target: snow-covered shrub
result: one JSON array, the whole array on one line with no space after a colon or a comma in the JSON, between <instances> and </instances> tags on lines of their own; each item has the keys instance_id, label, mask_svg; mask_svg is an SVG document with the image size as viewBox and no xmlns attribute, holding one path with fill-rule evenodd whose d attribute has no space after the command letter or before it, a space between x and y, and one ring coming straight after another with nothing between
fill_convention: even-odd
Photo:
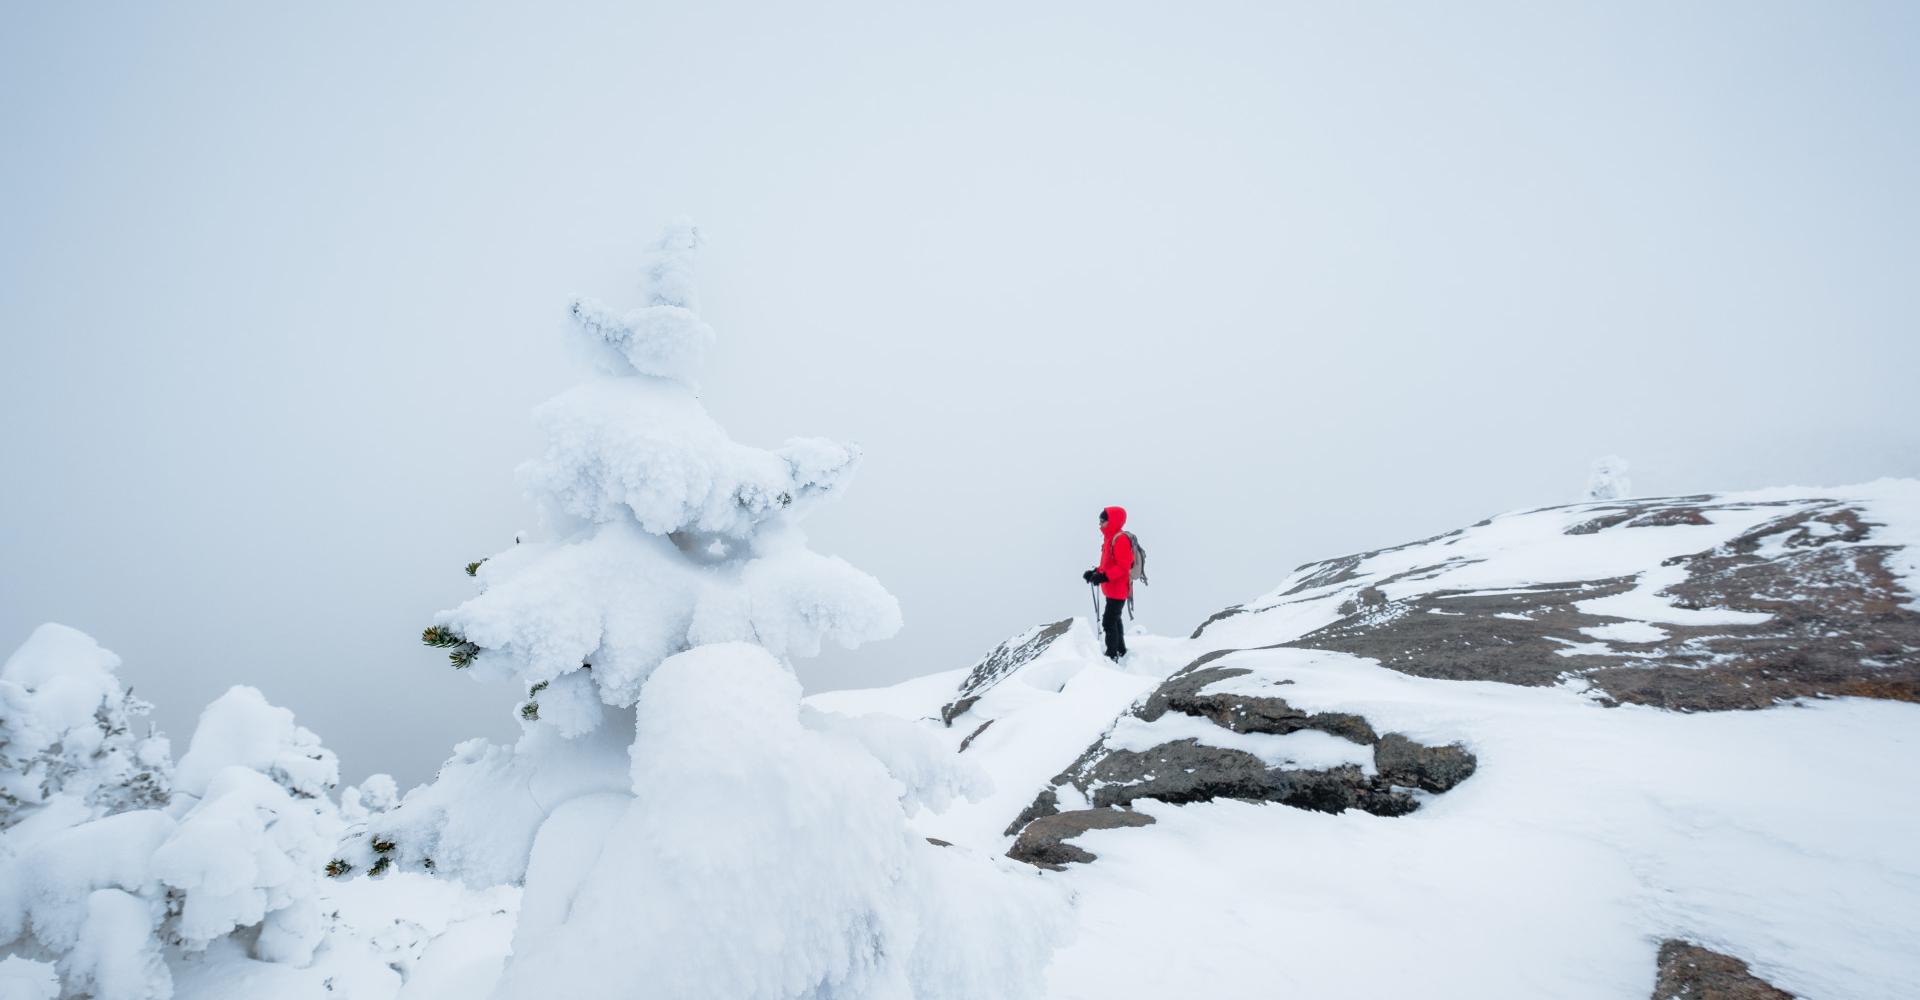
<instances>
[{"instance_id":1,"label":"snow-covered shrub","mask_svg":"<svg viewBox=\"0 0 1920 1000\"><path fill-rule=\"evenodd\" d=\"M340 810L342 819L352 823L364 823L371 818L391 810L399 802L399 792L395 781L389 774L377 773L370 776L358 786L349 786L340 793Z\"/></svg>"},{"instance_id":2,"label":"snow-covered shrub","mask_svg":"<svg viewBox=\"0 0 1920 1000\"><path fill-rule=\"evenodd\" d=\"M1627 475L1629 462L1618 456L1607 456L1597 459L1593 463L1585 497L1589 501L1600 501L1618 499L1631 495L1631 484Z\"/></svg>"},{"instance_id":3,"label":"snow-covered shrub","mask_svg":"<svg viewBox=\"0 0 1920 1000\"><path fill-rule=\"evenodd\" d=\"M1062 904L1030 871L931 844L907 827L903 784L858 740L801 724L799 682L761 646L729 642L680 653L658 669L640 693L631 759L633 798L625 803L597 802L577 816L540 853L572 862L556 877L571 898L537 898L542 887L530 877L526 906L567 913L564 925L530 921L521 927L499 996L505 1000L562 996L626 996L639 975L648 995L691 1000L1036 997ZM905 742L892 730L875 742Z\"/></svg>"},{"instance_id":4,"label":"snow-covered shrub","mask_svg":"<svg viewBox=\"0 0 1920 1000\"><path fill-rule=\"evenodd\" d=\"M72 822L165 803L172 779L169 746L163 736L134 736L132 723L151 708L122 689L114 673L121 660L82 632L56 623L45 623L0 666L0 831L50 807Z\"/></svg>"},{"instance_id":5,"label":"snow-covered shrub","mask_svg":"<svg viewBox=\"0 0 1920 1000\"><path fill-rule=\"evenodd\" d=\"M81 632L51 624L38 629L0 671L9 752L0 779L13 794L13 822L0 833L0 947L51 966L58 975L58 996L118 1000L162 1000L173 995L172 962L243 930L253 958L298 966L309 962L322 937L323 921L317 899L321 871L339 835L340 822L329 796L337 766L317 738L251 688L234 688L207 708L177 768L162 739L133 740L126 732L126 711L133 703L112 673L119 660ZM15 978L31 984L39 972L14 968Z\"/></svg>"},{"instance_id":6,"label":"snow-covered shrub","mask_svg":"<svg viewBox=\"0 0 1920 1000\"><path fill-rule=\"evenodd\" d=\"M426 870L453 877L476 889L523 880L540 826L557 806L579 796L631 790L625 755L633 736L631 712L602 709L609 720L582 737L567 738L551 725L529 725L516 745L502 746L477 738L458 745L434 782L411 790L394 810L368 821L366 836L350 838L339 857L359 871L372 870L384 855L387 869Z\"/></svg>"}]
</instances>

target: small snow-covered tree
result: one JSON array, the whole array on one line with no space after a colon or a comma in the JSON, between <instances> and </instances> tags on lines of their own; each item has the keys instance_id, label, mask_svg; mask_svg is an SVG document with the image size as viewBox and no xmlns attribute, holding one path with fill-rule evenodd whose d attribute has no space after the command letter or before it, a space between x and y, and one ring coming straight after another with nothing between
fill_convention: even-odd
<instances>
[{"instance_id":1,"label":"small snow-covered tree","mask_svg":"<svg viewBox=\"0 0 1920 1000\"><path fill-rule=\"evenodd\" d=\"M11 821L0 833L0 947L40 965L11 967L9 974L24 984L41 983L44 965L57 974L57 996L117 1000L164 1000L173 994L171 962L243 931L254 959L298 966L311 960L323 928L317 897L322 867L339 835L339 820L329 797L338 765L315 737L251 688L235 687L204 712L185 756L175 768L164 738L131 738L125 721L134 703L112 672L120 660L76 629L44 624L0 669L1 733L7 744L0 770Z\"/></svg>"},{"instance_id":2,"label":"small snow-covered tree","mask_svg":"<svg viewBox=\"0 0 1920 1000\"><path fill-rule=\"evenodd\" d=\"M170 749L164 736L134 734L135 721L152 707L123 689L114 673L121 660L80 631L54 622L41 625L0 668L0 831L11 827L44 809L56 808L86 820L166 803L172 782Z\"/></svg>"},{"instance_id":3,"label":"small snow-covered tree","mask_svg":"<svg viewBox=\"0 0 1920 1000\"><path fill-rule=\"evenodd\" d=\"M253 950L257 959L305 965L320 941L319 879L344 826L328 794L338 782L338 760L284 708L273 706L253 687L236 686L207 707L177 771L178 790L171 810L179 824L154 856L154 874L170 891L170 936L193 950L242 927L259 927Z\"/></svg>"},{"instance_id":4,"label":"small snow-covered tree","mask_svg":"<svg viewBox=\"0 0 1920 1000\"><path fill-rule=\"evenodd\" d=\"M1631 495L1631 483L1627 476L1628 462L1623 458L1616 456L1607 456L1594 460L1592 466L1585 497L1586 501L1602 501L1622 498Z\"/></svg>"},{"instance_id":5,"label":"small snow-covered tree","mask_svg":"<svg viewBox=\"0 0 1920 1000\"><path fill-rule=\"evenodd\" d=\"M735 443L700 405L692 381L715 334L696 314L690 265L700 234L678 223L661 239L644 272L638 305L624 310L584 300L572 305L573 332L598 374L535 409L546 447L519 471L547 530L469 567L481 593L437 617L423 637L466 673L516 685L522 737L511 747L465 742L435 780L368 824L367 840L394 864L425 867L478 884L525 880L522 916L500 996L651 996L753 998L1033 995L1053 936L1049 892L985 859L926 844L905 822L917 802L979 790L979 783L911 726L895 732L802 708L790 663L832 641L847 646L892 635L900 625L898 604L876 580L839 559L810 551L797 523L813 505L844 490L861 456L857 446L806 437L767 450ZM956 895L994 914L990 929L943 935ZM950 971L963 965L987 991L967 994ZM672 876L673 871L724 873L717 881Z\"/></svg>"},{"instance_id":6,"label":"small snow-covered tree","mask_svg":"<svg viewBox=\"0 0 1920 1000\"><path fill-rule=\"evenodd\" d=\"M695 312L690 262L701 238L691 224L677 223L659 240L643 272L638 305L624 311L587 299L572 303L572 342L590 358L596 375L534 410L545 449L519 469L520 480L538 506L545 530L469 567L481 593L437 617L422 638L447 651L454 666L482 679L509 680L526 695L514 708L524 735L512 749L472 741L459 747L432 787L417 790L388 815L370 820L366 842L343 847L343 866L370 860L367 845L386 844L389 863L432 868L482 885L522 877L536 830L560 801L590 792L630 792L625 756L632 739L632 707L649 674L670 655L701 644L749 640L783 660L816 654L825 640L850 646L891 635L901 625L897 602L877 581L842 560L810 551L796 523L813 504L844 489L859 462L859 448L818 438L794 438L771 450L735 443L707 413L694 393L693 378L715 335ZM542 788L535 803L516 789Z\"/></svg>"}]
</instances>

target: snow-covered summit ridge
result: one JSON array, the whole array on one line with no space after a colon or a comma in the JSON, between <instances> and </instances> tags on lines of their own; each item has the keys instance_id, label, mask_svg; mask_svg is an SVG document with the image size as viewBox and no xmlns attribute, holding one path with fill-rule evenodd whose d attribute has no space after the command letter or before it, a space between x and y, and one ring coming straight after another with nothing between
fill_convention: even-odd
<instances>
[{"instance_id":1,"label":"snow-covered summit ridge","mask_svg":"<svg viewBox=\"0 0 1920 1000\"><path fill-rule=\"evenodd\" d=\"M1852 487L1604 501L1514 512L1420 542L1308 564L1268 594L1211 616L1193 635L1214 649L1285 645L1352 652L1421 676L1550 685L1576 675L1605 698L1685 709L1755 708L1810 694L1920 699L1920 481L1885 480Z\"/></svg>"},{"instance_id":2,"label":"snow-covered summit ridge","mask_svg":"<svg viewBox=\"0 0 1920 1000\"><path fill-rule=\"evenodd\" d=\"M816 703L914 718L994 777L995 795L916 817L927 835L1026 858L1075 892L1081 932L1049 969L1048 995L1059 1000L1192 995L1201 962L1208 996L1642 997L1680 973L1675 954L1713 962L1802 995L1903 999L1920 973L1920 870L1904 845L1920 838L1920 803L1904 776L1920 765L1910 684L1920 483L1887 481L1854 487L1608 501L1516 512L1424 541L1304 566L1272 592L1207 621L1191 638L1131 637L1127 664L1106 662L1084 621L1041 645L1042 626L1015 635L974 666L877 691L818 694ZM1034 812L1032 790L1059 800Z\"/></svg>"}]
</instances>

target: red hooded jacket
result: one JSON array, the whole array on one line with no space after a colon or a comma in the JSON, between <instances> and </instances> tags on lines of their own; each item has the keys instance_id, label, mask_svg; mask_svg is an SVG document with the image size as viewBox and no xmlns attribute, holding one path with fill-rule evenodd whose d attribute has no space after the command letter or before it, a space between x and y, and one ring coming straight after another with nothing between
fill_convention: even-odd
<instances>
[{"instance_id":1,"label":"red hooded jacket","mask_svg":"<svg viewBox=\"0 0 1920 1000\"><path fill-rule=\"evenodd\" d=\"M1135 559L1131 540L1122 532L1127 516L1125 509L1116 505L1105 508L1107 520L1101 527L1103 540L1098 568L1107 578L1100 586L1103 594L1109 599L1124 600L1130 595L1130 575Z\"/></svg>"}]
</instances>

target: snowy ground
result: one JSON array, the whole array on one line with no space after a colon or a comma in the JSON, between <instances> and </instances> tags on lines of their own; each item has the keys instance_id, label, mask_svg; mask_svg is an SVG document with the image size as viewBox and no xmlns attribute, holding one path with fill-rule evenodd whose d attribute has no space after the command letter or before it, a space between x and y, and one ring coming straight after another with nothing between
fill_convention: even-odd
<instances>
[{"instance_id":1,"label":"snowy ground","mask_svg":"<svg viewBox=\"0 0 1920 1000\"><path fill-rule=\"evenodd\" d=\"M164 742L131 735L139 707L112 677L119 660L76 631L49 625L0 666L0 742L13 756L0 856L0 934L23 949L0 964L0 1000L50 1000L56 960L73 995L196 1000L451 1000L492 996L846 996L965 1000L1042 994L1052 1000L1200 997L1640 998L1650 994L1661 940L1684 937L1749 962L1758 976L1805 997L1914 997L1920 964L1920 704L1844 698L1782 703L1768 710L1683 713L1603 704L1588 676L1569 673L1549 687L1417 677L1349 652L1276 647L1336 621L1406 615L1404 599L1484 594L1626 577L1553 641L1616 656L1687 627L1739 628L1755 613L1676 603L1672 559L1723 545L1797 504L1830 511L1836 501L1781 491L1718 498L1703 518L1573 534L1605 504L1520 512L1420 543L1312 566L1189 639L1135 634L1123 664L1106 661L1089 621L1077 620L1030 659L1031 643L947 725L942 710L971 675L959 669L882 689L801 696L794 676L759 645L707 642L652 669L634 708L584 741L542 721L514 751L464 743L443 782L392 809L390 781L332 797L334 759L289 713L242 687L211 705L175 770ZM1277 804L1135 802L1155 823L1079 835L1096 860L1048 872L1006 859L1010 822L1091 744L1142 751L1182 738L1308 767L1373 763L1369 753L1329 732L1236 733L1173 710L1146 722L1128 710L1197 657L1227 649L1213 664L1241 669L1200 693L1280 697L1306 713L1348 712L1426 745L1462 743L1478 758L1474 775L1405 816L1312 812ZM1872 546L1912 594L1920 545L1920 483L1891 482L1828 492L1865 512L1870 536L1831 535L1819 544ZM346 843L363 844L346 878L322 879L317 870ZM533 687L556 716L565 703Z\"/></svg>"},{"instance_id":2,"label":"snowy ground","mask_svg":"<svg viewBox=\"0 0 1920 1000\"><path fill-rule=\"evenodd\" d=\"M1658 941L1680 935L1752 961L1759 975L1806 997L1909 997L1920 966L1920 794L1906 777L1920 770L1920 705L1846 699L1770 711L1684 715L1637 707L1600 708L1576 690L1412 678L1343 654L1280 650L1234 654L1218 662L1257 670L1228 684L1289 682L1284 695L1296 708L1359 712L1383 727L1430 742L1466 741L1480 757L1475 777L1406 818L1330 814L1228 801L1175 807L1146 801L1154 827L1087 832L1075 841L1100 859L1051 875L1076 893L1079 936L1054 958L1049 995L1060 999L1187 996L1204 980L1209 997L1641 997L1651 989ZM1050 776L1096 738L1129 703L1205 644L1140 636L1138 662L1116 671L1099 658L1083 622L1072 645L1036 662L1038 686L1018 673L948 731L955 744L983 718L996 720L964 752L996 779L992 797L917 817L926 834L989 852L1010 846L1002 830ZM958 672L877 691L816 696L818 707L934 718Z\"/></svg>"},{"instance_id":3,"label":"snowy ground","mask_svg":"<svg viewBox=\"0 0 1920 1000\"><path fill-rule=\"evenodd\" d=\"M1429 743L1464 742L1480 760L1475 776L1406 817L1320 813L1233 801L1174 806L1143 800L1154 826L1086 832L1074 841L1099 859L1046 876L1074 893L1078 936L1054 957L1048 995L1063 1000L1203 995L1224 1000L1272 996L1594 998L1647 997L1661 939L1682 936L1751 962L1756 974L1803 997L1912 998L1920 972L1920 792L1920 704L1854 699L1819 700L1761 711L1682 714L1635 706L1602 708L1578 680L1547 688L1416 678L1340 652L1248 649L1214 662L1252 671L1219 684L1284 696L1297 709L1361 713L1379 728ZM1677 608L1658 595L1664 558L1717 545L1779 511L1758 509L1716 515L1712 524L1641 528L1614 538L1563 533L1578 509L1511 515L1451 537L1378 555L1344 583L1286 595L1294 580L1193 640L1138 635L1125 665L1108 664L1085 621L943 729L938 714L963 674L934 675L888 689L815 695L813 705L842 712L884 712L918 720L957 745L990 718L963 753L995 779L991 797L916 817L925 833L987 852L1009 847L1005 826L1049 779L1104 733L1113 746L1203 733L1132 734L1114 719L1164 677L1209 650L1285 642L1335 619L1341 597L1371 582L1444 560L1446 569L1389 584L1390 594L1525 587L1536 582L1642 574L1642 585L1604 609L1629 620L1585 637L1598 645L1647 641L1662 622L1699 621L1715 612ZM1872 542L1906 544L1920 520L1920 486L1886 482L1848 491L1884 521ZM1204 720L1169 714L1154 726L1210 727ZM1779 491L1745 496L1756 503L1807 494ZM1208 742L1231 747L1239 737L1219 729Z\"/></svg>"}]
</instances>

